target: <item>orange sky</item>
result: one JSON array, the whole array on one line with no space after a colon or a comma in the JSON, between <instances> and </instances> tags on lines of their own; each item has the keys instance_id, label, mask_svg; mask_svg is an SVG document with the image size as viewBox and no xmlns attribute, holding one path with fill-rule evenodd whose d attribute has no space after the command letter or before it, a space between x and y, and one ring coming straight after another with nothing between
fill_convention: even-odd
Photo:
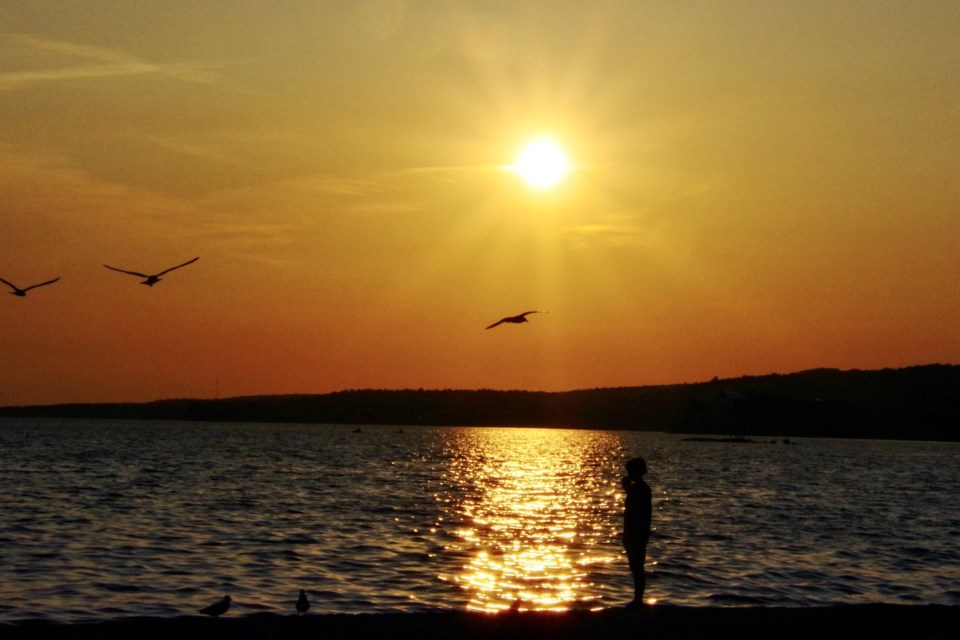
<instances>
[{"instance_id":1,"label":"orange sky","mask_svg":"<svg viewBox=\"0 0 960 640\"><path fill-rule=\"evenodd\" d=\"M0 291L0 405L84 401L140 401L171 397L322 392L351 388L481 388L550 390L669 383L820 367L875 368L960 360L960 4L948 2L778 2L210 1L66 2L13 0L0 6L0 277L22 286L62 278L21 298ZM534 191L505 169L526 139L547 134L563 144L575 170L553 191ZM197 256L202 258L150 288L101 264L153 273ZM494 320L531 309L548 310L528 324L483 329Z\"/></svg>"}]
</instances>

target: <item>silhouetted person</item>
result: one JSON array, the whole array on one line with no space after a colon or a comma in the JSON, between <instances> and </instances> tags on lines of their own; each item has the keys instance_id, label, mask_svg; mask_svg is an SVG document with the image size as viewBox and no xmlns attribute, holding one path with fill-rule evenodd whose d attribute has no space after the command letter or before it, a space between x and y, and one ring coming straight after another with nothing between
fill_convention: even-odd
<instances>
[{"instance_id":1,"label":"silhouetted person","mask_svg":"<svg viewBox=\"0 0 960 640\"><path fill-rule=\"evenodd\" d=\"M646 550L650 535L652 516L652 497L650 488L643 479L647 469L645 460L640 456L626 462L627 475L622 478L621 483L626 493L624 515L624 526L622 538L634 584L634 599L630 606L642 605L645 588L645 564Z\"/></svg>"}]
</instances>

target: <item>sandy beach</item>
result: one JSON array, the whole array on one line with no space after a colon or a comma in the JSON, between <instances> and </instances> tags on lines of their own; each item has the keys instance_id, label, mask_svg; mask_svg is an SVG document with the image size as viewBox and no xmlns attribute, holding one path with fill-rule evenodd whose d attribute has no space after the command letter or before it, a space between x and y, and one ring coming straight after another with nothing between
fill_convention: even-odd
<instances>
[{"instance_id":1,"label":"sandy beach","mask_svg":"<svg viewBox=\"0 0 960 640\"><path fill-rule=\"evenodd\" d=\"M215 618L192 616L169 618L127 618L107 622L80 624L53 624L30 621L0 626L0 636L7 638L99 639L157 637L226 637L234 639L302 638L347 638L354 640L363 638L472 639L522 640L580 638L666 638L673 640L714 637L791 639L873 637L899 637L913 640L951 638L960 626L960 607L932 606L856 605L839 607L786 608L700 608L656 606L641 610L618 608L592 612L583 611L558 613L532 612L489 614L462 612L446 612L407 614L308 615L304 616L268 614Z\"/></svg>"}]
</instances>

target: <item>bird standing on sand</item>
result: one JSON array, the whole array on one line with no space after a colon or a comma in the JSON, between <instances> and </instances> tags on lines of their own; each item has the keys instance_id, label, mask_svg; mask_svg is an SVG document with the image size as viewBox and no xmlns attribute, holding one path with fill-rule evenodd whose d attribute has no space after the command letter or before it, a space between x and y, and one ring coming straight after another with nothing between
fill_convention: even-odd
<instances>
[{"instance_id":1,"label":"bird standing on sand","mask_svg":"<svg viewBox=\"0 0 960 640\"><path fill-rule=\"evenodd\" d=\"M229 595L225 595L220 601L200 610L200 613L210 616L217 617L227 612L231 604L231 598Z\"/></svg>"},{"instance_id":2,"label":"bird standing on sand","mask_svg":"<svg viewBox=\"0 0 960 640\"><path fill-rule=\"evenodd\" d=\"M516 323L516 324L529 322L526 316L535 313L548 313L545 311L528 311L515 316L506 317L486 327L486 329L491 329L503 323Z\"/></svg>"},{"instance_id":3,"label":"bird standing on sand","mask_svg":"<svg viewBox=\"0 0 960 640\"><path fill-rule=\"evenodd\" d=\"M299 593L299 597L296 603L296 609L298 613L302 615L308 611L310 607L310 603L307 597L305 590L301 589Z\"/></svg>"},{"instance_id":4,"label":"bird standing on sand","mask_svg":"<svg viewBox=\"0 0 960 640\"><path fill-rule=\"evenodd\" d=\"M57 278L41 283L29 286L22 289L11 283L1 278L0 281L7 285L13 289L10 293L19 297L25 297L27 291L39 287L51 284L56 282L61 278Z\"/></svg>"},{"instance_id":5,"label":"bird standing on sand","mask_svg":"<svg viewBox=\"0 0 960 640\"><path fill-rule=\"evenodd\" d=\"M200 258L197 257L182 264L172 267L153 275L150 275L138 272L125 270L117 268L104 264L103 266L112 270L144 278L146 279L140 283L151 287L155 284L160 281L160 277L174 270L186 266L196 261Z\"/></svg>"}]
</instances>

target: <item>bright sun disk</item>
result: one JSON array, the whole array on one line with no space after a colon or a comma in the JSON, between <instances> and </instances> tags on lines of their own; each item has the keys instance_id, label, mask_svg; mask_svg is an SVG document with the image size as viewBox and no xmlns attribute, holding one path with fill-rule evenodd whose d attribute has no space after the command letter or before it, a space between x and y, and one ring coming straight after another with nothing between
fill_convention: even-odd
<instances>
[{"instance_id":1,"label":"bright sun disk","mask_svg":"<svg viewBox=\"0 0 960 640\"><path fill-rule=\"evenodd\" d=\"M569 165L564 150L557 143L547 139L537 139L526 144L519 152L511 170L521 177L529 186L538 189L549 189L562 181L569 171Z\"/></svg>"}]
</instances>

